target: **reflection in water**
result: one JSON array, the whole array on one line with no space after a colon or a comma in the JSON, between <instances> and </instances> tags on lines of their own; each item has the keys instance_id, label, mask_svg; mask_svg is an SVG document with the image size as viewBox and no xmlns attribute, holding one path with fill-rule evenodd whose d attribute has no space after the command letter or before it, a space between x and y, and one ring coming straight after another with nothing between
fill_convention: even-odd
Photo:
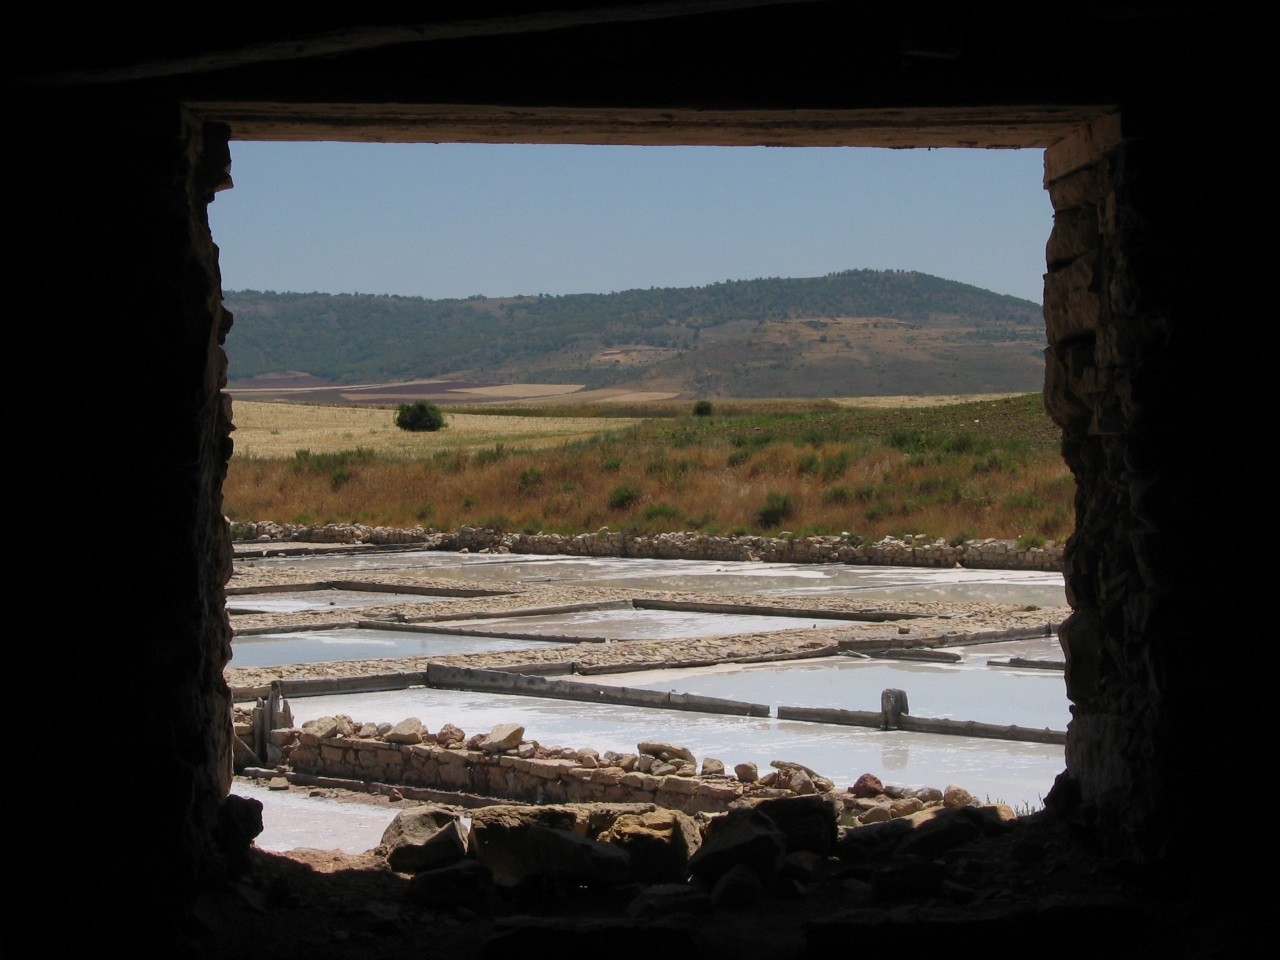
<instances>
[{"instance_id":1,"label":"reflection in water","mask_svg":"<svg viewBox=\"0 0 1280 960\"><path fill-rule=\"evenodd\" d=\"M908 768L910 757L909 748L904 745L896 746L887 745L881 749L881 762L886 770L901 770Z\"/></svg>"}]
</instances>

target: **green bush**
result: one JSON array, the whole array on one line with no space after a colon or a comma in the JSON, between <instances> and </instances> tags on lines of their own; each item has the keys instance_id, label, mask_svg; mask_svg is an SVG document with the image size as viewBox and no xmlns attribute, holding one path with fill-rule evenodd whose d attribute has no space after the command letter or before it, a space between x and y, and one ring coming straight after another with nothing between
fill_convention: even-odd
<instances>
[{"instance_id":1,"label":"green bush","mask_svg":"<svg viewBox=\"0 0 1280 960\"><path fill-rule=\"evenodd\" d=\"M1045 503L1036 490L1021 490L1007 495L1004 502L1010 506L1034 510L1044 507Z\"/></svg>"},{"instance_id":2,"label":"green bush","mask_svg":"<svg viewBox=\"0 0 1280 960\"><path fill-rule=\"evenodd\" d=\"M377 461L377 454L370 448L358 447L354 449L341 450L329 453L313 453L308 449L296 449L292 466L295 473L325 473L332 474L337 470L354 466L371 464Z\"/></svg>"},{"instance_id":3,"label":"green bush","mask_svg":"<svg viewBox=\"0 0 1280 960\"><path fill-rule=\"evenodd\" d=\"M646 508L643 515L645 520L652 521L662 519L669 520L678 517L680 512L675 506L665 502L659 502Z\"/></svg>"},{"instance_id":4,"label":"green bush","mask_svg":"<svg viewBox=\"0 0 1280 960\"><path fill-rule=\"evenodd\" d=\"M842 476L846 471L850 462L850 453L846 450L840 450L838 453L822 458L819 467L821 480L829 482Z\"/></svg>"},{"instance_id":5,"label":"green bush","mask_svg":"<svg viewBox=\"0 0 1280 960\"><path fill-rule=\"evenodd\" d=\"M469 455L466 451L456 450L441 450L433 453L431 457L431 463L439 468L446 474L455 475L465 470L468 464Z\"/></svg>"},{"instance_id":6,"label":"green bush","mask_svg":"<svg viewBox=\"0 0 1280 960\"><path fill-rule=\"evenodd\" d=\"M475 451L472 460L473 465L477 467L482 467L489 464L499 462L509 456L509 452L501 442L497 442L492 449L483 449Z\"/></svg>"},{"instance_id":7,"label":"green bush","mask_svg":"<svg viewBox=\"0 0 1280 960\"><path fill-rule=\"evenodd\" d=\"M771 492L766 495L766 504L756 510L756 525L763 528L775 527L784 520L792 516L794 512L794 503L790 495Z\"/></svg>"},{"instance_id":8,"label":"green bush","mask_svg":"<svg viewBox=\"0 0 1280 960\"><path fill-rule=\"evenodd\" d=\"M712 415L714 411L711 401L704 399L700 399L693 404L692 412L696 416L703 417Z\"/></svg>"},{"instance_id":9,"label":"green bush","mask_svg":"<svg viewBox=\"0 0 1280 960\"><path fill-rule=\"evenodd\" d=\"M436 431L444 427L444 416L439 407L432 403L425 401L420 401L410 404L400 404L397 408L395 419L396 426L403 430L418 432L431 432Z\"/></svg>"},{"instance_id":10,"label":"green bush","mask_svg":"<svg viewBox=\"0 0 1280 960\"><path fill-rule=\"evenodd\" d=\"M1016 458L1001 452L993 452L973 462L972 472L976 474L1004 473L1010 476L1016 476L1019 471L1019 464Z\"/></svg>"},{"instance_id":11,"label":"green bush","mask_svg":"<svg viewBox=\"0 0 1280 960\"><path fill-rule=\"evenodd\" d=\"M821 497L821 501L825 504L846 504L851 502L855 499L855 495L851 487L845 486L832 486L823 491Z\"/></svg>"},{"instance_id":12,"label":"green bush","mask_svg":"<svg viewBox=\"0 0 1280 960\"><path fill-rule=\"evenodd\" d=\"M613 510L620 510L634 505L640 498L640 490L629 484L622 484L615 488L609 493L607 501L608 507Z\"/></svg>"}]
</instances>

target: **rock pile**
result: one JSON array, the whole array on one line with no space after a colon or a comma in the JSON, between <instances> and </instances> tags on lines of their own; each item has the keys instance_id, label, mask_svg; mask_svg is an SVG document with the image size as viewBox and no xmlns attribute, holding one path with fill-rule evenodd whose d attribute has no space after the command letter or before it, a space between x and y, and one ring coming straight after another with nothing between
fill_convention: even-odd
<instances>
[{"instance_id":1,"label":"rock pile","mask_svg":"<svg viewBox=\"0 0 1280 960\"><path fill-rule=\"evenodd\" d=\"M843 873L850 890L869 899L875 894L872 882L854 880L854 867L873 857L881 863L895 856L934 858L961 843L1008 829L1015 819L1007 807L935 804L888 823L856 828L840 825L838 804L824 795L746 799L723 813L694 816L648 804L571 804L532 806L494 805L464 810L432 803L401 811L385 831L376 852L396 872L413 875L405 896L412 902L440 909L463 906L480 910L500 892L549 885L581 890L645 885L626 908L632 918L661 918L670 913L749 905L763 895L804 896L807 886ZM937 886L943 878L896 873L891 882Z\"/></svg>"}]
</instances>

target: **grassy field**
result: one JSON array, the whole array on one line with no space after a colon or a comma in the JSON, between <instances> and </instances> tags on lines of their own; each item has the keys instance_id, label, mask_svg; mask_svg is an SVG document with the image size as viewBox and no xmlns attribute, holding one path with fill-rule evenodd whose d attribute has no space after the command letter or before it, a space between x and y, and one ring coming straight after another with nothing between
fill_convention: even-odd
<instances>
[{"instance_id":1,"label":"grassy field","mask_svg":"<svg viewBox=\"0 0 1280 960\"><path fill-rule=\"evenodd\" d=\"M692 404L664 401L635 405L546 404L539 406L446 408L446 429L433 433L408 433L393 426L394 409L235 402L235 449L224 488L224 510L233 521L338 522L448 529L471 523L511 531L573 533L609 528L650 532L692 530L715 533L857 534L868 538L919 533L956 541L985 537L1020 538L1029 544L1062 539L1072 532L1074 481L1059 453L1060 432L1045 414L1039 393L968 398L845 398L821 401L717 401L711 416L693 416Z\"/></svg>"}]
</instances>

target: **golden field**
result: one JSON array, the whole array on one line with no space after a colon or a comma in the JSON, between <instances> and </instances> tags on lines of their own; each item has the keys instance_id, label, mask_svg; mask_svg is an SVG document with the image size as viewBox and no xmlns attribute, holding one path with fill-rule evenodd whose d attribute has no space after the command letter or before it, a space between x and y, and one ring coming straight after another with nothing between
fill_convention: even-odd
<instances>
[{"instance_id":1,"label":"golden field","mask_svg":"<svg viewBox=\"0 0 1280 960\"><path fill-rule=\"evenodd\" d=\"M293 458L298 450L309 450L312 454L329 453L360 447L386 457L410 458L428 456L444 449L473 450L501 444L533 449L586 438L639 421L634 419L578 417L557 418L509 415L488 415L446 412L446 428L436 432L408 432L394 426L395 407L311 405L289 403L233 400L234 457L252 459Z\"/></svg>"}]
</instances>

